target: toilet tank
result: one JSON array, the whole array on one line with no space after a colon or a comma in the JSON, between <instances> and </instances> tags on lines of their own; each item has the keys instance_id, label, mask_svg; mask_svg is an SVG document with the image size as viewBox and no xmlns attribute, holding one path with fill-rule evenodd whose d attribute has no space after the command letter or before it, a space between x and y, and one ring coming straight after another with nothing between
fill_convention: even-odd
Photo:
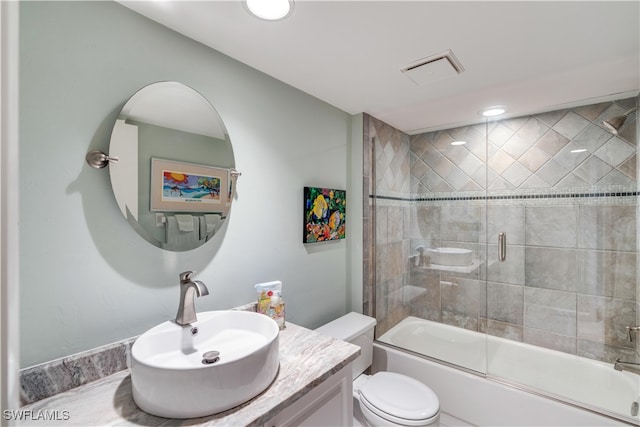
<instances>
[{"instance_id":1,"label":"toilet tank","mask_svg":"<svg viewBox=\"0 0 640 427\"><path fill-rule=\"evenodd\" d=\"M354 312L351 312L316 329L316 332L357 345L361 348L361 354L353 363L353 380L366 370L372 364L372 360L374 333L374 328L377 322L374 318Z\"/></svg>"}]
</instances>

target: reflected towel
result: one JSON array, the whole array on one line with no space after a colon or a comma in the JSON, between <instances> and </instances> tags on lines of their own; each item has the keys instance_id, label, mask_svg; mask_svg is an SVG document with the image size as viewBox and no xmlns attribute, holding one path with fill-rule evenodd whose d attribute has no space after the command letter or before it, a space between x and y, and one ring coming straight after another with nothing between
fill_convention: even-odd
<instances>
[{"instance_id":1,"label":"reflected towel","mask_svg":"<svg viewBox=\"0 0 640 427\"><path fill-rule=\"evenodd\" d=\"M220 225L222 221L221 215L217 214L204 214L200 219L200 239L210 239L215 233Z\"/></svg>"},{"instance_id":2,"label":"reflected towel","mask_svg":"<svg viewBox=\"0 0 640 427\"><path fill-rule=\"evenodd\" d=\"M199 218L187 215L191 220L191 231L182 231L179 229L178 220L177 221L176 216L167 216L166 233L166 244L165 249L169 250L180 251L190 250L198 247L200 243L199 234Z\"/></svg>"},{"instance_id":3,"label":"reflected towel","mask_svg":"<svg viewBox=\"0 0 640 427\"><path fill-rule=\"evenodd\" d=\"M197 219L199 219L199 223L200 231L199 233L201 241L206 240L207 235L206 230L206 224L204 216L201 216Z\"/></svg>"},{"instance_id":4,"label":"reflected towel","mask_svg":"<svg viewBox=\"0 0 640 427\"><path fill-rule=\"evenodd\" d=\"M217 214L206 214L204 215L206 227L206 234L210 234L211 232L215 232L219 226L221 221L221 215Z\"/></svg>"},{"instance_id":5,"label":"reflected towel","mask_svg":"<svg viewBox=\"0 0 640 427\"><path fill-rule=\"evenodd\" d=\"M189 215L175 215L175 218L177 222L178 228L179 231L186 232L190 232L194 231L194 223L193 216Z\"/></svg>"}]
</instances>

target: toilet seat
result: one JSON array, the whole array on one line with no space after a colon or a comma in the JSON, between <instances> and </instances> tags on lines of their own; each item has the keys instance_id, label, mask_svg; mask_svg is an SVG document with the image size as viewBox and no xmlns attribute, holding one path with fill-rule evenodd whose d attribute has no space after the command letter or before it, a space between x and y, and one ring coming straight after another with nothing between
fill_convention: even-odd
<instances>
[{"instance_id":1,"label":"toilet seat","mask_svg":"<svg viewBox=\"0 0 640 427\"><path fill-rule=\"evenodd\" d=\"M389 372L379 372L371 377L359 390L360 402L370 411L376 415L392 423L404 426L421 426L429 424L431 420L439 415L439 402L437 397L431 389L419 381L405 375Z\"/></svg>"}]
</instances>

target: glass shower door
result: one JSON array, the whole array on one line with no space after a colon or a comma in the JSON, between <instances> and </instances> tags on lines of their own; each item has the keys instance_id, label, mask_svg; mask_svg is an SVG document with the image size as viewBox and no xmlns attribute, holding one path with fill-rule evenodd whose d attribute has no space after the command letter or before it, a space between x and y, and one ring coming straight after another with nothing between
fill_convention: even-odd
<instances>
[{"instance_id":1,"label":"glass shower door","mask_svg":"<svg viewBox=\"0 0 640 427\"><path fill-rule=\"evenodd\" d=\"M486 125L482 124L410 136L402 133L370 117L368 130L372 148L371 157L375 172L370 179L373 183L369 200L372 205L375 232L373 239L375 314L378 321L376 337L379 341L462 368L484 374L486 370L486 267Z\"/></svg>"},{"instance_id":2,"label":"glass shower door","mask_svg":"<svg viewBox=\"0 0 640 427\"><path fill-rule=\"evenodd\" d=\"M639 225L637 165L638 123L632 115L617 136L606 131L601 121L631 109L639 100L631 98L409 136L371 117L368 126L372 146L369 202L372 214L370 313L377 317L376 340L495 380L630 422L639 423L638 410L640 391L639 358L640 327Z\"/></svg>"},{"instance_id":3,"label":"glass shower door","mask_svg":"<svg viewBox=\"0 0 640 427\"><path fill-rule=\"evenodd\" d=\"M499 224L498 229L506 232L507 246L506 262L492 262L497 256L489 243L487 298L487 319L503 324L500 330L488 329L487 373L489 377L517 384L521 387L628 421L638 422L637 410L640 385L640 375L613 369L617 359L638 364L637 340L631 341L627 329L638 325L638 269L637 136L636 123L616 135L609 134L602 126L602 121L636 104L635 98L602 103L495 122L488 130L488 150L497 154L489 157L489 173L496 178L489 184L488 235L495 235L494 224ZM502 171L498 170L499 163L491 160L499 155L508 164Z\"/></svg>"}]
</instances>

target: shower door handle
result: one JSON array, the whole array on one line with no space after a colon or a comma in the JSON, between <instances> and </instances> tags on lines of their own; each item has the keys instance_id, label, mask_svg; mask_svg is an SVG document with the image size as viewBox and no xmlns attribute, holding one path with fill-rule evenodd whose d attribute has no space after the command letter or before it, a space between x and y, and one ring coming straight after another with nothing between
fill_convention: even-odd
<instances>
[{"instance_id":1,"label":"shower door handle","mask_svg":"<svg viewBox=\"0 0 640 427\"><path fill-rule=\"evenodd\" d=\"M498 236L498 259L501 263L502 262L506 261L506 233L502 232L500 232Z\"/></svg>"}]
</instances>

